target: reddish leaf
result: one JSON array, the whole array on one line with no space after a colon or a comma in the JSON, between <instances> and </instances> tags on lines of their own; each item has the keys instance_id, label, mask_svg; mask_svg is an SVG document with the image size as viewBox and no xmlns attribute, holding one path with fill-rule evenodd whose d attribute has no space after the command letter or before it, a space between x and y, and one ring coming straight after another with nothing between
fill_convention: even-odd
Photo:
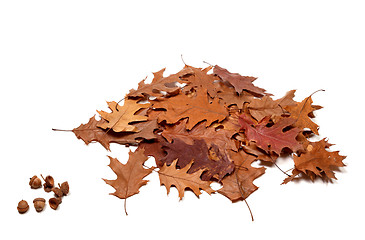
<instances>
[{"instance_id":1,"label":"reddish leaf","mask_svg":"<svg viewBox=\"0 0 365 240\"><path fill-rule=\"evenodd\" d=\"M230 84L235 88L236 92L240 94L243 90L247 91L256 95L260 97L264 96L266 90L258 87L254 86L252 82L256 80L258 78L246 76L241 76L240 74L236 73L232 73L230 72L226 69L222 68L217 65L215 65L213 71L216 74L224 81L229 83Z\"/></svg>"},{"instance_id":2,"label":"reddish leaf","mask_svg":"<svg viewBox=\"0 0 365 240\"><path fill-rule=\"evenodd\" d=\"M234 168L233 164L226 155L224 150L219 149L216 145L212 144L212 148L209 149L205 141L201 139L194 139L192 145L187 144L183 141L177 138L171 143L162 143L163 147L167 154L164 158L160 159L160 162L169 165L177 158L177 165L179 168L183 168L192 161L194 162L188 173L193 173L199 170L204 169L205 171L201 178L204 180L211 180L213 177L219 180L223 178L226 174L230 174ZM209 150L214 152L216 156L216 159L211 159Z\"/></svg>"},{"instance_id":3,"label":"reddish leaf","mask_svg":"<svg viewBox=\"0 0 365 240\"><path fill-rule=\"evenodd\" d=\"M283 118L273 125L274 126L268 127L267 125L269 122L270 118L268 117L265 118L256 125L254 123L246 114L242 114L239 119L240 126L245 130L245 134L248 140L256 142L257 146L268 152L271 151L276 153L280 155L282 149L286 147L294 151L301 149L301 145L299 143L296 139L296 137L301 130L297 128L292 128L284 132L283 130L287 127L292 125L296 120L289 118Z\"/></svg>"},{"instance_id":4,"label":"reddish leaf","mask_svg":"<svg viewBox=\"0 0 365 240\"><path fill-rule=\"evenodd\" d=\"M204 121L198 124L190 131L186 130L186 124L187 120L182 120L181 122L175 125L171 126L167 126L165 130L163 130L162 135L165 138L171 143L174 138L178 138L191 146L194 142L194 139L201 139L205 141L210 148L213 144L217 145L221 149L231 149L237 151L237 148L233 140L231 140L232 135L236 133L230 130L220 129L216 130L215 128L211 127L206 128Z\"/></svg>"}]
</instances>

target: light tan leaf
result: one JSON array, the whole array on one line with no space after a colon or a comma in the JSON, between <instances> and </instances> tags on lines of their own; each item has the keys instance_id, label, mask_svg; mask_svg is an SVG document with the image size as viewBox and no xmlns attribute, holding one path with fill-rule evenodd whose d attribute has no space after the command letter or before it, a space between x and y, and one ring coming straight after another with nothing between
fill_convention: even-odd
<instances>
[{"instance_id":1,"label":"light tan leaf","mask_svg":"<svg viewBox=\"0 0 365 240\"><path fill-rule=\"evenodd\" d=\"M164 165L161 168L158 172L161 184L165 186L167 190L167 194L169 194L171 186L175 186L179 192L179 196L180 200L183 198L186 187L190 189L196 194L194 195L199 196L201 193L200 189L205 190L209 195L215 191L210 187L211 181L201 181L200 176L204 170L200 170L190 174L187 173L191 166L193 162L191 162L182 169L177 169L176 167L177 159L172 162L170 166Z\"/></svg>"},{"instance_id":2,"label":"light tan leaf","mask_svg":"<svg viewBox=\"0 0 365 240\"><path fill-rule=\"evenodd\" d=\"M136 112L143 108L147 108L152 104L148 103L143 104L139 104L134 100L125 99L123 107L119 105L115 102L108 102L108 105L112 112L110 113L103 111L97 111L100 115L100 116L107 121L99 124L98 123L98 127L105 129L111 128L116 132L137 132L140 130L136 126L129 124L132 122L138 122L147 121L149 117L141 115L137 115Z\"/></svg>"}]
</instances>

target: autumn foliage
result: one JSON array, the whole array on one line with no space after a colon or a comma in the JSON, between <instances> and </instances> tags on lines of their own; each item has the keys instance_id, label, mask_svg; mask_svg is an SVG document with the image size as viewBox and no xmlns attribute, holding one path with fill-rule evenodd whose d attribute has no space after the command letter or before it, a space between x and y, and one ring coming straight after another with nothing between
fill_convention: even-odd
<instances>
[{"instance_id":1,"label":"autumn foliage","mask_svg":"<svg viewBox=\"0 0 365 240\"><path fill-rule=\"evenodd\" d=\"M344 166L343 159L346 158L335 151L329 151L331 144L325 139L316 142L310 139L318 133L319 126L313 120L315 111L322 107L313 104L312 95L299 102L294 101L295 90L291 90L283 97L276 99L264 89L253 85L255 77L242 76L217 66L210 66L203 69L185 65L182 70L169 76L163 76L164 69L155 73L151 83L147 83L143 80L123 98L124 103L108 102L109 111L97 111L101 118L97 121L93 115L88 122L72 130L76 136L87 144L97 141L109 151L111 143L115 143L138 147L134 152L130 151L128 163L122 164L116 159L110 157L110 167L118 177L114 180L105 180L105 182L115 188L114 196L125 199L139 192L140 187L148 183L143 178L154 171L158 173L161 185L165 186L168 194L172 186L176 188L181 199L188 188L198 197L203 190L209 194L216 192L222 194L233 202L244 200L258 188L252 182L264 173L267 166L276 164L276 160L283 155L292 156L294 167L291 172L286 173L283 183L287 183L295 179L306 178L313 179L320 178L326 181L335 179L334 171ZM148 157L155 157L155 167L149 168L144 165ZM250 164L256 161L263 161L268 163L261 167L254 167ZM215 192L210 185L215 181L223 186Z\"/></svg>"}]
</instances>

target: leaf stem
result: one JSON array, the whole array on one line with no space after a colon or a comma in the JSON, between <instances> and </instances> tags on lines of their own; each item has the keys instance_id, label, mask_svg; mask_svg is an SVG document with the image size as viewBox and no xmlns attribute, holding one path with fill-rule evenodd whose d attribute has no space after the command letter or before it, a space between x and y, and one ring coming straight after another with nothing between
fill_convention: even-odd
<instances>
[{"instance_id":1,"label":"leaf stem","mask_svg":"<svg viewBox=\"0 0 365 240\"><path fill-rule=\"evenodd\" d=\"M250 207L247 202L245 196L244 198L244 193L242 188L242 184L240 183L238 178L238 174L236 170L240 168L241 168L242 164L246 161L244 160L235 170L235 172L236 182L240 193L243 199L247 206L251 216L252 221L254 221L253 213L252 212Z\"/></svg>"},{"instance_id":2,"label":"leaf stem","mask_svg":"<svg viewBox=\"0 0 365 240\"><path fill-rule=\"evenodd\" d=\"M269 156L270 158L272 163L283 173L289 177L291 177L291 175L290 175L286 172L281 169L276 163L271 156L270 154Z\"/></svg>"},{"instance_id":3,"label":"leaf stem","mask_svg":"<svg viewBox=\"0 0 365 240\"><path fill-rule=\"evenodd\" d=\"M254 218L250 207L246 199L244 199L244 203L245 202L247 206L251 216L252 222L254 221Z\"/></svg>"},{"instance_id":4,"label":"leaf stem","mask_svg":"<svg viewBox=\"0 0 365 240\"><path fill-rule=\"evenodd\" d=\"M127 198L123 199L125 200L124 203L124 210L126 215L128 216L128 214L126 208L126 204Z\"/></svg>"},{"instance_id":5,"label":"leaf stem","mask_svg":"<svg viewBox=\"0 0 365 240\"><path fill-rule=\"evenodd\" d=\"M212 67L213 67L215 66L205 61L202 62L209 65Z\"/></svg>"},{"instance_id":6,"label":"leaf stem","mask_svg":"<svg viewBox=\"0 0 365 240\"><path fill-rule=\"evenodd\" d=\"M183 58L183 54L181 54L181 59L185 66L187 66L187 65L184 60Z\"/></svg>"},{"instance_id":7,"label":"leaf stem","mask_svg":"<svg viewBox=\"0 0 365 240\"><path fill-rule=\"evenodd\" d=\"M58 129L52 128L53 131L61 131L72 132L72 130L68 130Z\"/></svg>"},{"instance_id":8,"label":"leaf stem","mask_svg":"<svg viewBox=\"0 0 365 240\"><path fill-rule=\"evenodd\" d=\"M116 107L116 111L120 111L118 109L119 103L125 99L127 97L125 97L121 99L117 102Z\"/></svg>"},{"instance_id":9,"label":"leaf stem","mask_svg":"<svg viewBox=\"0 0 365 240\"><path fill-rule=\"evenodd\" d=\"M272 163L283 173L289 177L291 177L291 175L284 171L274 162Z\"/></svg>"}]
</instances>

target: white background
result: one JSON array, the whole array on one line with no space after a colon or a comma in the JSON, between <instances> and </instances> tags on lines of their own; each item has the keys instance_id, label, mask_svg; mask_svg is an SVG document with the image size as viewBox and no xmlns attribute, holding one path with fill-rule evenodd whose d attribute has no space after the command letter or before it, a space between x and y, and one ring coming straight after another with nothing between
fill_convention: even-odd
<instances>
[{"instance_id":1,"label":"white background","mask_svg":"<svg viewBox=\"0 0 365 240\"><path fill-rule=\"evenodd\" d=\"M1 86L0 99L1 113L0 190L1 239L137 239L157 237L161 239L200 239L257 238L336 239L352 236L363 236L364 199L363 195L364 183L363 131L365 42L364 29L365 16L362 1L192 1L19 1L0 1L0 74ZM298 89L295 100L300 101L318 89L327 90L313 95L314 103L325 107L316 112L316 121L320 126L320 138L328 137L330 142L336 144L333 148L348 156L345 160L347 167L337 174L338 181L328 184L318 181L314 183L305 181L280 185L285 175L275 168L268 169L265 174L254 183L261 188L247 199L256 220L252 222L247 208L243 202L233 204L223 196L202 194L199 200L189 191L183 201L178 201L177 190L166 196L166 188L160 186L156 172L147 177L151 182L140 189L140 193L126 200L129 216L124 216L123 201L109 194L115 190L103 182L102 178L114 179L107 154L126 162L128 149L119 145L112 145L112 151L108 152L97 143L87 146L70 132L53 132L51 128L72 129L87 121L97 110L107 110L106 101L119 100L142 79L166 66L166 74L174 73L182 68L181 53L187 64L198 67L206 67L203 61L219 65L233 72L259 77L255 84L280 98L287 90ZM28 183L30 176L52 174L57 182L69 181L71 194L65 198L58 211L54 211L48 207L41 213L36 213L33 207L24 215L18 215L16 208L18 201L25 198L30 204L35 197L52 197L41 190L30 190ZM286 170L292 166L290 161L281 160L277 163Z\"/></svg>"}]
</instances>

